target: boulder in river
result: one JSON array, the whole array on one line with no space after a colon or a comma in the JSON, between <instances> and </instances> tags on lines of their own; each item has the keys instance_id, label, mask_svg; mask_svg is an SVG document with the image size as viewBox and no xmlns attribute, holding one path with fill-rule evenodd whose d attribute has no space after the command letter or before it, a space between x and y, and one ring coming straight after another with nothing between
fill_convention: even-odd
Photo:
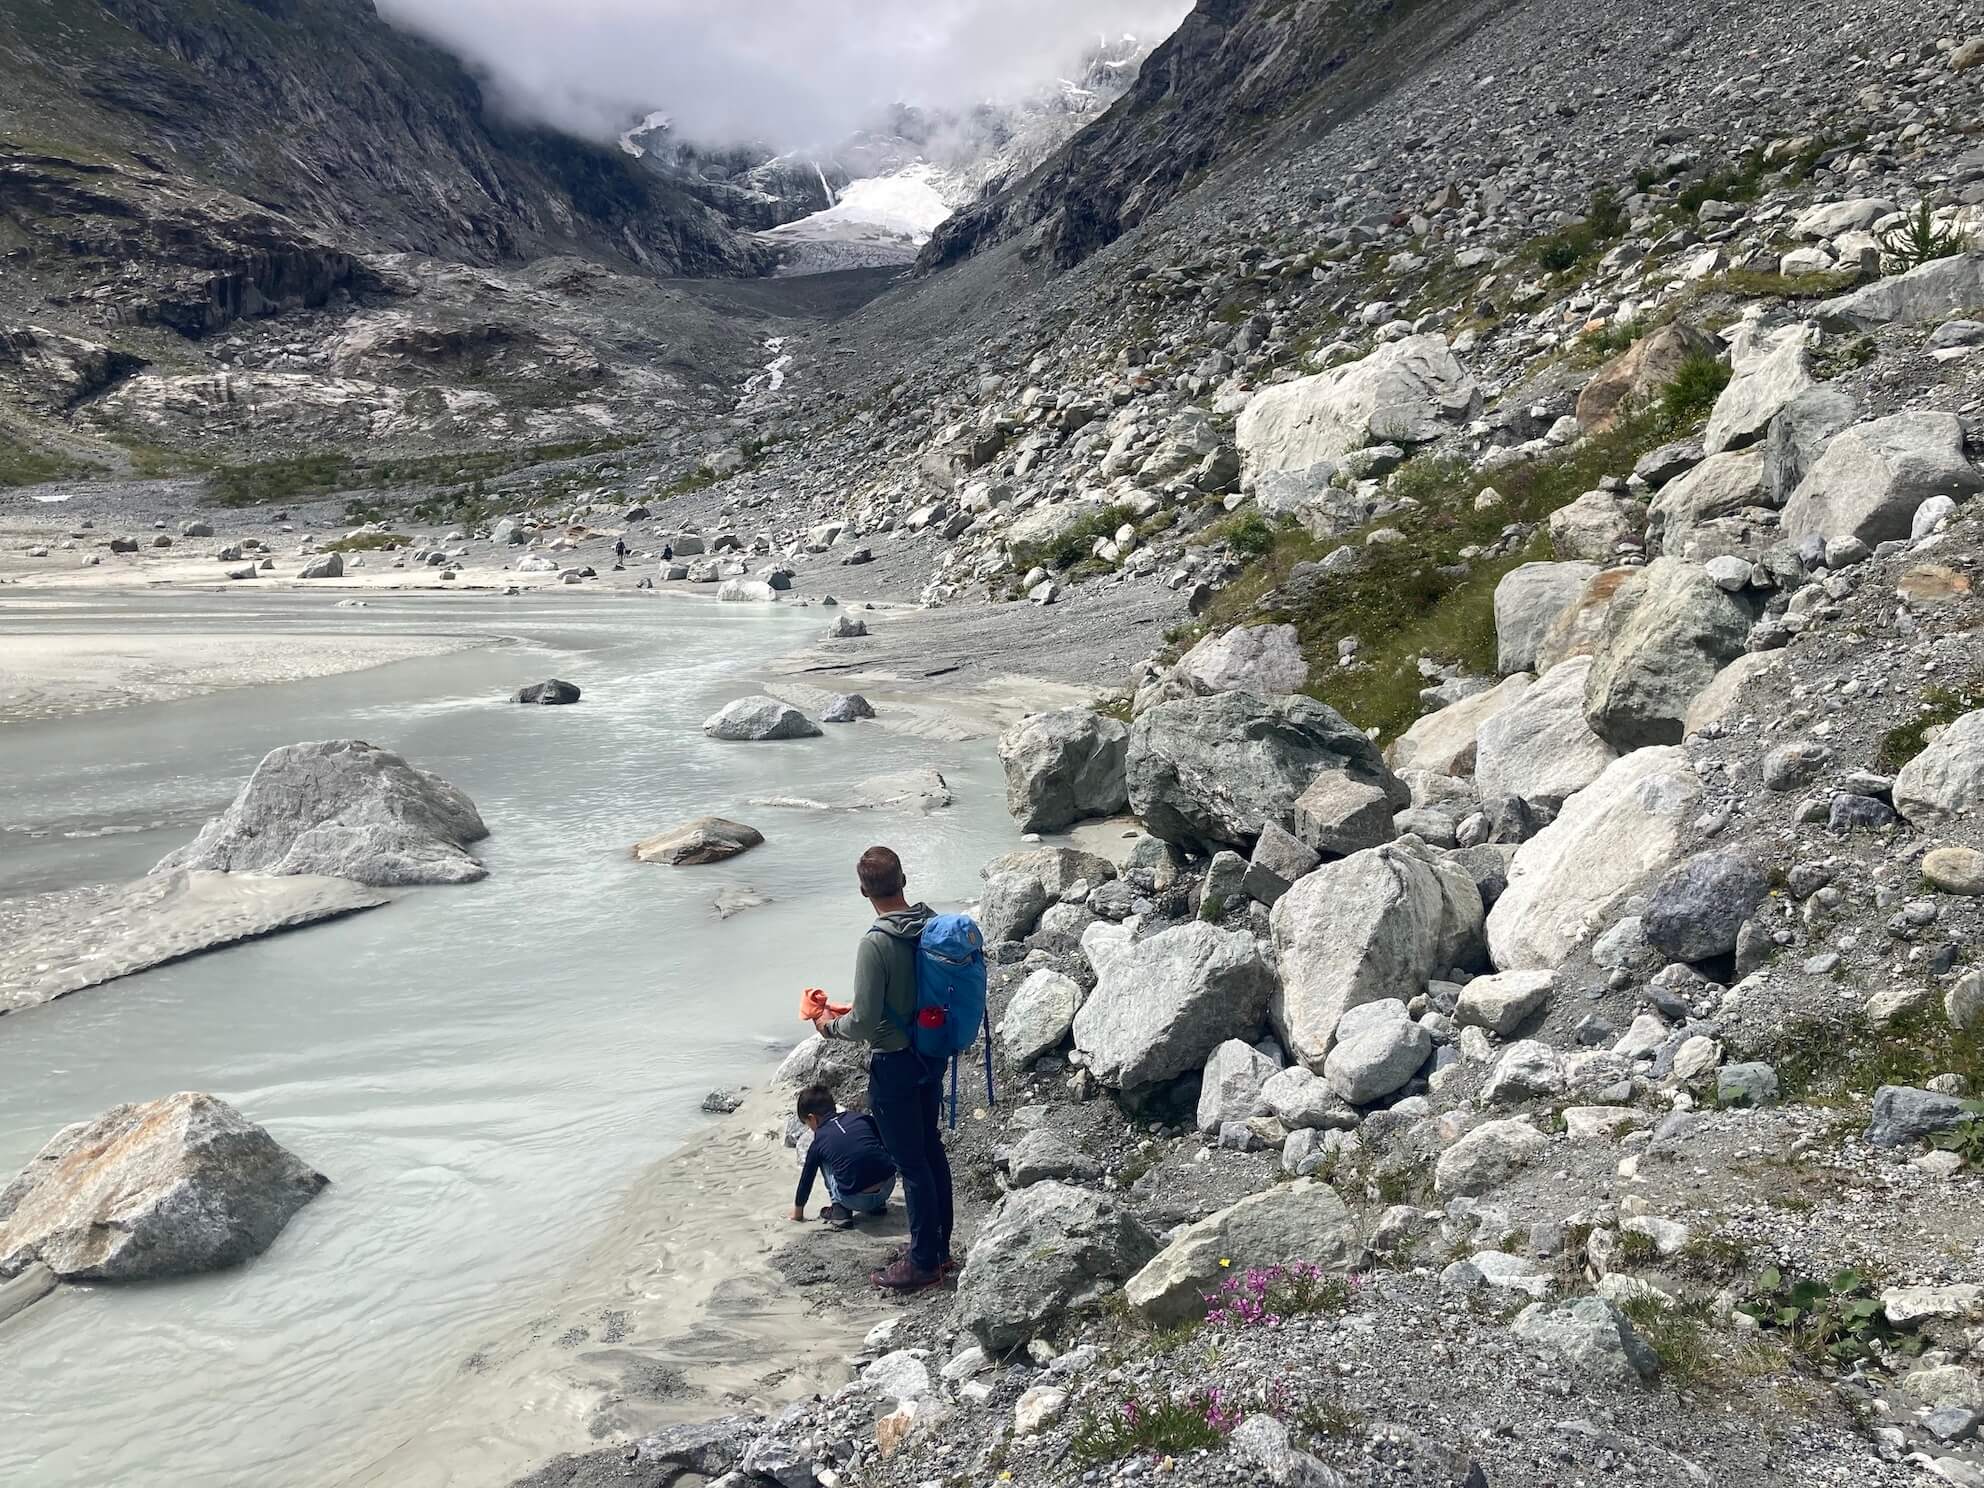
<instances>
[{"instance_id":1,"label":"boulder in river","mask_svg":"<svg viewBox=\"0 0 1984 1488\"><path fill-rule=\"evenodd\" d=\"M715 816L704 816L651 836L635 844L631 852L638 861L679 866L699 865L721 861L738 855L764 842L762 834L750 826Z\"/></svg>"},{"instance_id":2,"label":"boulder in river","mask_svg":"<svg viewBox=\"0 0 1984 1488\"><path fill-rule=\"evenodd\" d=\"M835 694L821 712L821 721L828 723L847 723L876 717L873 707L862 694Z\"/></svg>"},{"instance_id":3,"label":"boulder in river","mask_svg":"<svg viewBox=\"0 0 1984 1488\"><path fill-rule=\"evenodd\" d=\"M1111 815L1128 804L1124 771L1129 730L1119 721L1082 707L1028 715L1001 736L998 749L1006 777L1008 808L1022 831L1048 832L1060 830L1085 817Z\"/></svg>"},{"instance_id":4,"label":"boulder in river","mask_svg":"<svg viewBox=\"0 0 1984 1488\"><path fill-rule=\"evenodd\" d=\"M575 703L580 700L581 690L577 685L558 679L552 679L524 687L514 694L511 701L520 704L563 705Z\"/></svg>"},{"instance_id":5,"label":"boulder in river","mask_svg":"<svg viewBox=\"0 0 1984 1488\"><path fill-rule=\"evenodd\" d=\"M232 1107L208 1094L183 1092L141 1104L125 1104L61 1130L0 1194L0 1279L11 1278L38 1260L64 1279L83 1281L129 1281L206 1272L240 1263L264 1251L296 1212L329 1183Z\"/></svg>"},{"instance_id":6,"label":"boulder in river","mask_svg":"<svg viewBox=\"0 0 1984 1488\"><path fill-rule=\"evenodd\" d=\"M733 741L767 741L820 736L821 729L797 709L774 698L759 695L736 699L703 722L703 731L712 738Z\"/></svg>"},{"instance_id":7,"label":"boulder in river","mask_svg":"<svg viewBox=\"0 0 1984 1488\"><path fill-rule=\"evenodd\" d=\"M225 812L207 824L193 843L162 860L153 872L192 868L284 874L324 874L376 886L473 882L486 876L486 869L465 847L489 834L474 804L464 793L438 776L415 767L393 752L356 739L298 743L273 749L264 757Z\"/></svg>"}]
</instances>

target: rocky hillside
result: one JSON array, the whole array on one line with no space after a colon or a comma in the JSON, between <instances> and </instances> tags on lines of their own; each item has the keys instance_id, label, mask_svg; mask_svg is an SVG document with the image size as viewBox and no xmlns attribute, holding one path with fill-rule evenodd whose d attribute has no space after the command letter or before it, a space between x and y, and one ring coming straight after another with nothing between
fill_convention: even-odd
<instances>
[{"instance_id":1,"label":"rocky hillside","mask_svg":"<svg viewBox=\"0 0 1984 1488\"><path fill-rule=\"evenodd\" d=\"M408 251L486 264L574 251L665 273L749 272L755 255L723 218L670 185L635 170L615 151L551 133L507 126L486 113L478 85L456 58L381 21L369 0L216 0L193 7L142 0L37 0L0 13L0 48L10 85L0 104L0 138L10 149L5 204L17 230L32 238L50 233L47 218L89 214L142 219L156 190L190 183L224 192L346 250ZM127 243L137 254L166 244Z\"/></svg>"},{"instance_id":2,"label":"rocky hillside","mask_svg":"<svg viewBox=\"0 0 1984 1488\"><path fill-rule=\"evenodd\" d=\"M1190 616L1128 676L1108 708L1034 716L1001 740L1015 821L1053 839L989 865L979 912L991 944L1002 1099L960 1130L961 1271L872 1334L857 1377L771 1419L734 1417L546 1465L534 1486L691 1470L744 1482L1420 1485L1984 1483L1984 1240L1975 1163L1984 1155L1984 834L1984 610L1984 157L1977 132L1984 15L1805 3L1623 14L1536 0L1464 17L1351 115L1306 122L1073 252L1004 241L873 305L825 340L800 339L758 426L791 440L669 510L677 524L757 522L800 593L837 562L900 563L934 604L1131 615L1165 592ZM795 1284L860 1286L863 1254L797 1244ZM860 1094L860 1069L815 1041L780 1073ZM1032 222L1076 221L1085 194L1063 189ZM880 636L833 642L848 667L883 651ZM1198 26L1245 24L1247 7L1204 6Z\"/></svg>"}]
</instances>

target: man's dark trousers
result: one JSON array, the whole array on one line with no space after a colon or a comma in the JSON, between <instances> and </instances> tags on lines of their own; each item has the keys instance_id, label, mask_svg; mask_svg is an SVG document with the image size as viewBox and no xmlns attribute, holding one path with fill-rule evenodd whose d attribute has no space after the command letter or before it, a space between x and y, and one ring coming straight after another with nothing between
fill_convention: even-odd
<instances>
[{"instance_id":1,"label":"man's dark trousers","mask_svg":"<svg viewBox=\"0 0 1984 1488\"><path fill-rule=\"evenodd\" d=\"M934 1273L950 1255L953 1208L951 1172L939 1129L942 1071L910 1049L873 1055L870 1062L869 1106L884 1145L900 1172L911 1237L910 1261L917 1269Z\"/></svg>"}]
</instances>

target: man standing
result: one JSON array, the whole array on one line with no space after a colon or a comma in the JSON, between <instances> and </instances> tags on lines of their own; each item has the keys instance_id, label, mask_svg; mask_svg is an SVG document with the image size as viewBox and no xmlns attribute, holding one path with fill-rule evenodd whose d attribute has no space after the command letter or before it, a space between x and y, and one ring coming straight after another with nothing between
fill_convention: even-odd
<instances>
[{"instance_id":1,"label":"man standing","mask_svg":"<svg viewBox=\"0 0 1984 1488\"><path fill-rule=\"evenodd\" d=\"M951 1173L939 1129L941 1073L914 1050L908 1035L917 1011L917 941L933 913L926 904L909 904L904 896L906 878L897 854L881 845L864 852L857 865L859 888L877 916L857 949L853 999L850 1010L837 1018L823 1012L813 1021L823 1037L867 1043L872 1051L869 1067L869 1109L900 1175L911 1235L910 1247L872 1278L878 1286L908 1292L935 1284L949 1266L953 1210Z\"/></svg>"}]
</instances>

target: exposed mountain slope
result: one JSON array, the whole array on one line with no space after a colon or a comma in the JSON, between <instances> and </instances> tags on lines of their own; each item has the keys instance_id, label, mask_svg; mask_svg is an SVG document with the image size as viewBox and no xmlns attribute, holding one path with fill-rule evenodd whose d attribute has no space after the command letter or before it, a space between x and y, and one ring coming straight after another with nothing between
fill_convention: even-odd
<instances>
[{"instance_id":1,"label":"exposed mountain slope","mask_svg":"<svg viewBox=\"0 0 1984 1488\"><path fill-rule=\"evenodd\" d=\"M939 229L920 259L926 270L972 255L991 243L1025 234L1030 247L1061 268L1073 265L1126 231L1211 169L1266 144L1270 136L1315 130L1341 118L1498 7L1493 0L1434 5L1408 0L1201 0L1173 35L1152 52L1128 93L1098 122L1082 131L1027 176L957 215Z\"/></svg>"},{"instance_id":2,"label":"exposed mountain slope","mask_svg":"<svg viewBox=\"0 0 1984 1488\"><path fill-rule=\"evenodd\" d=\"M552 133L505 125L486 115L478 85L456 58L381 21L368 0L20 0L0 9L0 64L9 82L0 99L0 140L26 152L91 164L130 167L227 191L350 248L412 251L486 263L571 251L665 273L751 273L763 259L721 216L668 181L638 170L619 152ZM21 216L21 182L36 176L17 162L0 205ZM111 190L121 176L99 178Z\"/></svg>"}]
</instances>

